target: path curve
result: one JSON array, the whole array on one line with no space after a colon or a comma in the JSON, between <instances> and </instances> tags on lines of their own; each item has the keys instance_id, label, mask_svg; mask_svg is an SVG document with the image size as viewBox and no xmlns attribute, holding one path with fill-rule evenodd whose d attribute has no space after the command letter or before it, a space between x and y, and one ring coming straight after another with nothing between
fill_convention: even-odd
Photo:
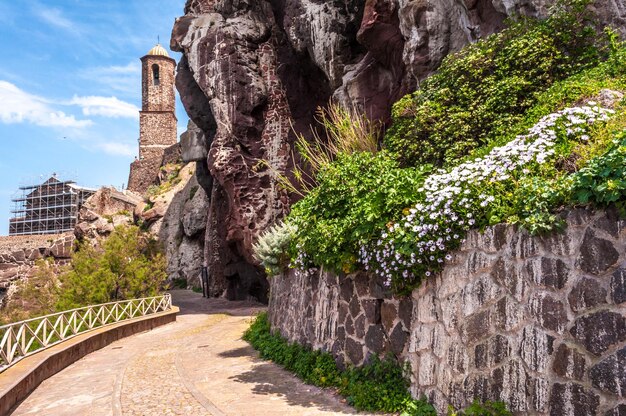
<instances>
[{"instance_id":1,"label":"path curve","mask_svg":"<svg viewBox=\"0 0 626 416\"><path fill-rule=\"evenodd\" d=\"M176 322L116 342L83 358L44 382L12 412L13 416L33 415L42 416L174 416L305 415L340 415L357 413L332 392L306 385L275 364L258 359L256 352L240 337L254 315L264 308L260 305L248 302L230 302L218 299L207 300L190 291L173 291L173 301L181 310Z\"/></svg>"}]
</instances>

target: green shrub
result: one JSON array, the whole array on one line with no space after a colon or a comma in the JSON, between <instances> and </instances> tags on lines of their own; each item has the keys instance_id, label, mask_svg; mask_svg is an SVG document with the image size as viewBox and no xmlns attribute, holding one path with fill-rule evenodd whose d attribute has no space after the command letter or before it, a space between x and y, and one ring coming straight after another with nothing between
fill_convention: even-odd
<instances>
[{"instance_id":1,"label":"green shrub","mask_svg":"<svg viewBox=\"0 0 626 416\"><path fill-rule=\"evenodd\" d=\"M260 352L262 358L271 360L293 372L304 381L317 386L337 388L340 394L344 395L349 403L359 410L395 412L404 411L403 415L412 416L436 416L434 408L426 402L412 399L408 391L408 381L404 370L393 358L387 357L383 361L374 356L369 364L359 368L351 368L342 372L337 367L333 358L329 353L312 350L297 344L291 344L279 335L272 334L267 313L260 313L242 337Z\"/></svg>"},{"instance_id":2,"label":"green shrub","mask_svg":"<svg viewBox=\"0 0 626 416\"><path fill-rule=\"evenodd\" d=\"M102 247L94 248L87 242L80 245L78 250L73 254L69 270L60 276L61 288L56 310L65 310L86 305L157 295L162 288L166 278L166 261L155 240L144 234L135 226L118 226L102 244Z\"/></svg>"},{"instance_id":3,"label":"green shrub","mask_svg":"<svg viewBox=\"0 0 626 416\"><path fill-rule=\"evenodd\" d=\"M448 416L510 416L513 414L507 410L506 405L502 402L496 402L488 401L483 404L476 399L471 405L462 411L456 411L452 408L448 411Z\"/></svg>"},{"instance_id":4,"label":"green shrub","mask_svg":"<svg viewBox=\"0 0 626 416\"><path fill-rule=\"evenodd\" d=\"M349 155L339 154L336 160L322 169L317 176L318 185L305 198L294 205L287 221L296 230L297 240L292 245L292 259L296 259L299 252L307 253L309 262L316 265L324 265L336 271L351 271L355 269L359 247L371 238L391 220L402 214L402 209L416 202L426 170L412 168L400 169L395 161L389 158L384 152L375 155L361 152ZM297 266L307 266L296 261Z\"/></svg>"},{"instance_id":5,"label":"green shrub","mask_svg":"<svg viewBox=\"0 0 626 416\"><path fill-rule=\"evenodd\" d=\"M253 245L254 257L263 265L268 276L273 276L279 274L287 268L289 261L288 249L293 238L293 227L286 223L282 222L273 226L263 233L257 242Z\"/></svg>"},{"instance_id":6,"label":"green shrub","mask_svg":"<svg viewBox=\"0 0 626 416\"><path fill-rule=\"evenodd\" d=\"M393 108L393 123L384 140L384 144L404 166L415 166L423 164L450 165L473 150L510 131L511 126L521 121L525 112L536 103L536 94L556 82L597 64L604 55L605 43L597 45L598 38L589 23L589 16L585 8L590 0L571 0L559 2L545 21L525 19L512 23L509 28L465 48L458 53L447 57L437 72L422 83L419 90L401 99Z\"/></svg>"},{"instance_id":7,"label":"green shrub","mask_svg":"<svg viewBox=\"0 0 626 416\"><path fill-rule=\"evenodd\" d=\"M600 206L606 206L614 203L622 213L626 215L626 129L617 134L612 145L606 153L593 159L584 167L574 175L571 189L573 202L582 204L593 203Z\"/></svg>"}]
</instances>

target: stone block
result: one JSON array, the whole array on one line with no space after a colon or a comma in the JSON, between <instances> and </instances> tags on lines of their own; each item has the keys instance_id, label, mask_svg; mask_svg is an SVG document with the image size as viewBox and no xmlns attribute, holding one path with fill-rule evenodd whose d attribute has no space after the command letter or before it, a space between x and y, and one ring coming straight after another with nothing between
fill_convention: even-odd
<instances>
[{"instance_id":1,"label":"stone block","mask_svg":"<svg viewBox=\"0 0 626 416\"><path fill-rule=\"evenodd\" d=\"M487 271L493 266L495 259L483 253L478 251L474 251L468 255L465 265L467 275L471 278L475 273Z\"/></svg>"},{"instance_id":2,"label":"stone block","mask_svg":"<svg viewBox=\"0 0 626 416\"><path fill-rule=\"evenodd\" d=\"M589 376L592 382L593 386L603 391L615 394L621 397L626 397L626 347L619 350L614 354L603 360L590 369Z\"/></svg>"},{"instance_id":3,"label":"stone block","mask_svg":"<svg viewBox=\"0 0 626 416\"><path fill-rule=\"evenodd\" d=\"M570 274L570 268L561 259L545 257L544 257L530 261L526 264L526 271L530 278L535 284L556 289L562 289L568 281Z\"/></svg>"},{"instance_id":4,"label":"stone block","mask_svg":"<svg viewBox=\"0 0 626 416\"><path fill-rule=\"evenodd\" d=\"M590 210L583 208L576 208L578 209L573 209L567 212L566 220L570 226L578 226L587 224L591 220L592 214Z\"/></svg>"},{"instance_id":5,"label":"stone block","mask_svg":"<svg viewBox=\"0 0 626 416\"><path fill-rule=\"evenodd\" d=\"M518 300L523 299L527 290L527 282L519 272L515 262L507 260L505 257L500 257L495 263L491 270L491 276L497 283L506 288L509 293Z\"/></svg>"},{"instance_id":6,"label":"stone block","mask_svg":"<svg viewBox=\"0 0 626 416\"><path fill-rule=\"evenodd\" d=\"M531 371L539 372L543 372L548 368L553 351L553 346L555 338L542 330L534 327L525 327L523 331L519 348L519 355Z\"/></svg>"},{"instance_id":7,"label":"stone block","mask_svg":"<svg viewBox=\"0 0 626 416\"><path fill-rule=\"evenodd\" d=\"M502 400L508 403L510 412L527 412L530 407L530 390L532 383L532 379L527 373L522 363L518 359L513 359L502 366L493 370L491 374L491 398L494 400Z\"/></svg>"},{"instance_id":8,"label":"stone block","mask_svg":"<svg viewBox=\"0 0 626 416\"><path fill-rule=\"evenodd\" d=\"M495 335L485 342L477 345L474 349L474 364L477 369L492 368L502 363L510 357L511 353L511 347L507 338L502 335Z\"/></svg>"},{"instance_id":9,"label":"stone block","mask_svg":"<svg viewBox=\"0 0 626 416\"><path fill-rule=\"evenodd\" d=\"M513 299L507 296L499 300L494 306L492 315L493 321L497 329L504 331L510 331L518 327L525 318L527 313L525 306L521 305Z\"/></svg>"},{"instance_id":10,"label":"stone block","mask_svg":"<svg viewBox=\"0 0 626 416\"><path fill-rule=\"evenodd\" d=\"M626 320L622 315L609 311L600 311L593 314L582 317L576 320L573 327L570 330L571 335L577 340L590 352L598 356L617 343L626 340Z\"/></svg>"},{"instance_id":11,"label":"stone block","mask_svg":"<svg viewBox=\"0 0 626 416\"><path fill-rule=\"evenodd\" d=\"M530 384L529 392L532 399L532 407L535 411L544 413L548 411L549 406L550 390L550 382L542 378L534 378Z\"/></svg>"},{"instance_id":12,"label":"stone block","mask_svg":"<svg viewBox=\"0 0 626 416\"><path fill-rule=\"evenodd\" d=\"M419 367L417 373L417 380L420 388L431 386L435 386L437 381L437 372L438 368L437 364L437 360L431 353L425 352L419 355Z\"/></svg>"},{"instance_id":13,"label":"stone block","mask_svg":"<svg viewBox=\"0 0 626 416\"><path fill-rule=\"evenodd\" d=\"M352 298L354 290L354 285L352 279L348 278L349 277L345 277L340 279L340 298L346 302L350 302Z\"/></svg>"},{"instance_id":14,"label":"stone block","mask_svg":"<svg viewBox=\"0 0 626 416\"><path fill-rule=\"evenodd\" d=\"M411 327L411 323L413 312L413 303L410 298L402 298L399 303L398 310L398 315L406 330Z\"/></svg>"},{"instance_id":15,"label":"stone block","mask_svg":"<svg viewBox=\"0 0 626 416\"><path fill-rule=\"evenodd\" d=\"M383 330L382 325L370 325L370 326L366 333L365 338L365 345L367 349L377 354L379 354L385 351L387 344L385 335Z\"/></svg>"},{"instance_id":16,"label":"stone block","mask_svg":"<svg viewBox=\"0 0 626 416\"><path fill-rule=\"evenodd\" d=\"M577 416L596 416L599 403L599 396L592 391L586 389L582 386L578 384L572 383L561 384L556 382L552 387L550 397L550 416L576 415Z\"/></svg>"},{"instance_id":17,"label":"stone block","mask_svg":"<svg viewBox=\"0 0 626 416\"><path fill-rule=\"evenodd\" d=\"M359 342L349 337L345 341L345 352L348 359L353 365L358 365L362 362L364 358L363 349L363 345Z\"/></svg>"},{"instance_id":18,"label":"stone block","mask_svg":"<svg viewBox=\"0 0 626 416\"><path fill-rule=\"evenodd\" d=\"M422 295L417 302L416 311L416 318L418 322L423 323L427 323L436 322L438 318L437 310L435 300L435 295L431 292L427 292Z\"/></svg>"},{"instance_id":19,"label":"stone block","mask_svg":"<svg viewBox=\"0 0 626 416\"><path fill-rule=\"evenodd\" d=\"M572 232L568 230L564 232L552 232L545 236L537 237L546 252L556 256L569 256L573 254L574 250L571 236Z\"/></svg>"},{"instance_id":20,"label":"stone block","mask_svg":"<svg viewBox=\"0 0 626 416\"><path fill-rule=\"evenodd\" d=\"M555 352L552 367L553 372L562 377L581 381L585 375L587 367L586 357L575 349L563 343L559 345Z\"/></svg>"},{"instance_id":21,"label":"stone block","mask_svg":"<svg viewBox=\"0 0 626 416\"><path fill-rule=\"evenodd\" d=\"M373 279L373 278L369 280L369 295L374 298L378 299L382 299L386 297L386 293L384 288L380 279Z\"/></svg>"},{"instance_id":22,"label":"stone block","mask_svg":"<svg viewBox=\"0 0 626 416\"><path fill-rule=\"evenodd\" d=\"M374 299L365 299L361 301L361 307L363 311L368 322L372 324L381 324L381 308L382 300Z\"/></svg>"},{"instance_id":23,"label":"stone block","mask_svg":"<svg viewBox=\"0 0 626 416\"><path fill-rule=\"evenodd\" d=\"M402 323L398 323L395 327L391 332L389 336L389 340L391 349L393 353L397 356L401 355L404 349L408 339L409 333L403 329Z\"/></svg>"},{"instance_id":24,"label":"stone block","mask_svg":"<svg viewBox=\"0 0 626 416\"><path fill-rule=\"evenodd\" d=\"M576 262L578 267L585 272L595 275L599 275L606 271L618 261L619 255L612 242L597 236L593 229L588 228L585 233L580 249L580 254Z\"/></svg>"},{"instance_id":25,"label":"stone block","mask_svg":"<svg viewBox=\"0 0 626 416\"><path fill-rule=\"evenodd\" d=\"M355 334L355 328L354 323L351 317L352 316L347 316L345 320L344 327L347 335L350 336L354 336Z\"/></svg>"},{"instance_id":26,"label":"stone block","mask_svg":"<svg viewBox=\"0 0 626 416\"><path fill-rule=\"evenodd\" d=\"M359 299L355 294L349 302L349 311L352 317L355 318L361 313L361 302L360 304Z\"/></svg>"},{"instance_id":27,"label":"stone block","mask_svg":"<svg viewBox=\"0 0 626 416\"><path fill-rule=\"evenodd\" d=\"M626 302L626 268L620 268L614 272L611 278L610 288L611 290L611 298L615 304L620 304Z\"/></svg>"},{"instance_id":28,"label":"stone block","mask_svg":"<svg viewBox=\"0 0 626 416\"><path fill-rule=\"evenodd\" d=\"M489 377L482 374L472 374L466 378L463 385L463 389L464 393L467 398L466 402L469 403L474 400L478 400L484 402L491 398L491 381Z\"/></svg>"},{"instance_id":29,"label":"stone block","mask_svg":"<svg viewBox=\"0 0 626 416\"><path fill-rule=\"evenodd\" d=\"M511 254L516 258L521 259L525 259L531 257L537 256L540 252L540 248L537 243L536 239L531 236L525 231L518 231L511 240L510 246Z\"/></svg>"},{"instance_id":30,"label":"stone block","mask_svg":"<svg viewBox=\"0 0 626 416\"><path fill-rule=\"evenodd\" d=\"M340 323L344 322L350 311L349 309L349 305L347 302L343 301L339 301L338 310L338 320Z\"/></svg>"},{"instance_id":31,"label":"stone block","mask_svg":"<svg viewBox=\"0 0 626 416\"><path fill-rule=\"evenodd\" d=\"M431 351L433 350L435 331L436 326L432 324L418 324L415 328L411 336L410 352Z\"/></svg>"},{"instance_id":32,"label":"stone block","mask_svg":"<svg viewBox=\"0 0 626 416\"><path fill-rule=\"evenodd\" d=\"M614 238L618 238L621 230L620 224L620 220L618 212L614 208L604 210L597 219L593 222L592 226L597 229L605 232L609 235Z\"/></svg>"},{"instance_id":33,"label":"stone block","mask_svg":"<svg viewBox=\"0 0 626 416\"><path fill-rule=\"evenodd\" d=\"M571 309L575 312L579 312L585 309L592 308L606 303L607 293L606 289L604 289L599 281L588 277L584 277L577 282L569 294L568 299Z\"/></svg>"},{"instance_id":34,"label":"stone block","mask_svg":"<svg viewBox=\"0 0 626 416\"><path fill-rule=\"evenodd\" d=\"M465 341L470 344L486 337L490 335L491 318L489 310L479 312L468 317L463 327L463 336Z\"/></svg>"},{"instance_id":35,"label":"stone block","mask_svg":"<svg viewBox=\"0 0 626 416\"><path fill-rule=\"evenodd\" d=\"M375 280L372 278L370 276L364 273L358 273L353 275L354 282L354 287L359 297L363 297L370 296L370 280Z\"/></svg>"},{"instance_id":36,"label":"stone block","mask_svg":"<svg viewBox=\"0 0 626 416\"><path fill-rule=\"evenodd\" d=\"M543 292L537 292L529 299L529 308L531 316L535 317L536 321L540 324L542 328L560 333L563 332L568 322L568 318L563 303L547 293Z\"/></svg>"},{"instance_id":37,"label":"stone block","mask_svg":"<svg viewBox=\"0 0 626 416\"><path fill-rule=\"evenodd\" d=\"M467 352L467 347L463 344L457 342L453 342L448 346L447 360L448 366L453 369L457 373L464 374L468 371L469 363L469 358Z\"/></svg>"},{"instance_id":38,"label":"stone block","mask_svg":"<svg viewBox=\"0 0 626 416\"><path fill-rule=\"evenodd\" d=\"M484 305L497 299L501 296L502 290L500 286L495 283L489 275L484 275L474 281L466 285L462 292L462 307L461 309L464 315L470 315L480 309Z\"/></svg>"},{"instance_id":39,"label":"stone block","mask_svg":"<svg viewBox=\"0 0 626 416\"><path fill-rule=\"evenodd\" d=\"M365 335L365 332L367 324L364 314L360 314L356 320L354 322L355 334L357 338L363 339Z\"/></svg>"},{"instance_id":40,"label":"stone block","mask_svg":"<svg viewBox=\"0 0 626 416\"><path fill-rule=\"evenodd\" d=\"M398 315L398 313L394 304L388 301L384 301L381 306L381 317L382 323L384 328L387 333L390 333L394 326L394 323Z\"/></svg>"}]
</instances>

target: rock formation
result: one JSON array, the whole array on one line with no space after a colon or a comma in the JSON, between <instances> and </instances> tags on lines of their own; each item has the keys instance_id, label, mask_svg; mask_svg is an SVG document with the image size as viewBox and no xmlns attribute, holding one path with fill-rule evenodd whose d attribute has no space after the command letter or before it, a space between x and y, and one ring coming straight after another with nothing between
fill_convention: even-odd
<instances>
[{"instance_id":1,"label":"rock formation","mask_svg":"<svg viewBox=\"0 0 626 416\"><path fill-rule=\"evenodd\" d=\"M252 257L252 245L262 231L284 214L292 201L276 184L271 172L258 163L263 159L280 172L289 168L295 131L306 135L314 122L313 115L317 106L326 104L331 97L344 105L356 107L374 119L388 121L392 104L403 95L414 90L419 82L435 70L446 55L479 38L501 29L506 18L519 14L541 17L545 15L553 0L258 0L187 0L185 14L175 22L170 49L184 53L178 68L176 84L185 108L196 127L192 137L194 145L205 145L206 159L201 148L188 157L198 161L199 180L209 197L205 257L211 275L214 295L230 287L231 298L249 295L259 297L259 292L266 284ZM626 31L626 3L622 0L598 0L595 5L602 26L607 23Z\"/></svg>"},{"instance_id":2,"label":"rock formation","mask_svg":"<svg viewBox=\"0 0 626 416\"><path fill-rule=\"evenodd\" d=\"M0 237L0 301L16 281L29 277L35 270L37 260L44 259L50 260L59 265L66 264L69 260L73 251L73 246L75 239L71 233L51 235L39 235L17 236Z\"/></svg>"}]
</instances>

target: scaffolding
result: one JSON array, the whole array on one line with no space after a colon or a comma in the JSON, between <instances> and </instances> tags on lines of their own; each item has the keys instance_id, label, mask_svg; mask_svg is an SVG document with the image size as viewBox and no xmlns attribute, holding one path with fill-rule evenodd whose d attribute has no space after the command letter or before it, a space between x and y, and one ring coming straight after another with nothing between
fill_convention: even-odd
<instances>
[{"instance_id":1,"label":"scaffolding","mask_svg":"<svg viewBox=\"0 0 626 416\"><path fill-rule=\"evenodd\" d=\"M10 212L14 215L9 221L9 235L28 235L57 234L72 231L77 223L79 209L87 198L96 192L92 189L78 186L74 181L61 181L53 174L44 184L24 186L20 187L17 196L12 199L15 208Z\"/></svg>"}]
</instances>

